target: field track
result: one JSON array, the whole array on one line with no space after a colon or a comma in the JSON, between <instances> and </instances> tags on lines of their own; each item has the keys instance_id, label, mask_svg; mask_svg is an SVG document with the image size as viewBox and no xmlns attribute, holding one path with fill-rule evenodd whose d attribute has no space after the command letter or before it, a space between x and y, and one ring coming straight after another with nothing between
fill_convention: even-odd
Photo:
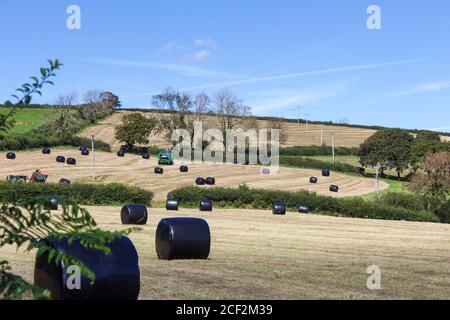
<instances>
[{"instance_id":1,"label":"field track","mask_svg":"<svg viewBox=\"0 0 450 320\"><path fill-rule=\"evenodd\" d=\"M117 157L115 153L95 152L96 174L100 182L119 182L141 187L155 193L155 200L160 201L166 198L168 192L178 187L188 185L195 185L195 179L199 176L207 177L211 176L216 178L216 185L222 187L236 187L245 183L248 187L294 191L304 189L316 192L322 195L329 195L335 197L356 196L368 194L376 191L376 181L372 179L332 172L331 177L322 177L320 171L314 170L281 167L279 173L268 176L261 176L259 166L249 166L226 164L189 164L189 173L179 173L179 164L172 166L164 166L164 175L155 175L153 169L158 165L154 156L149 160L145 160L136 155L127 155L123 158ZM49 175L48 182L57 182L62 178L66 178L74 182L92 182L92 161L90 156L81 156L79 151L71 150L53 149L51 155L44 155L39 151L17 153L17 159L13 161L7 160L3 155L0 159L0 177L5 179L7 175L25 175L30 176L34 170L39 169ZM55 159L57 155L77 158L77 166L56 163ZM333 193L329 191L330 184L337 184L340 188L339 193ZM312 176L319 177L319 183L314 185L310 184L308 179ZM388 189L388 184L381 182L381 190Z\"/></svg>"},{"instance_id":2,"label":"field track","mask_svg":"<svg viewBox=\"0 0 450 320\"><path fill-rule=\"evenodd\" d=\"M270 211L246 210L215 210L211 213L201 214L196 210L184 209L178 212L167 212L163 209L150 208L149 222L139 231L134 232L131 237L138 251L141 274L141 288L140 299L450 299L450 225L393 221L351 219L289 213L285 216L273 216ZM210 258L205 261L159 261L156 256L154 242L156 226L160 219L168 216L195 216L205 218L211 226L212 244ZM11 247L5 247L0 250L0 257L10 261L14 271L32 282L34 263L34 254L24 254ZM118 231L124 227L120 224L120 207L89 207L91 212L101 228ZM366 269L372 265L377 265L381 270L381 290L367 290L366 283L368 276Z\"/></svg>"}]
</instances>

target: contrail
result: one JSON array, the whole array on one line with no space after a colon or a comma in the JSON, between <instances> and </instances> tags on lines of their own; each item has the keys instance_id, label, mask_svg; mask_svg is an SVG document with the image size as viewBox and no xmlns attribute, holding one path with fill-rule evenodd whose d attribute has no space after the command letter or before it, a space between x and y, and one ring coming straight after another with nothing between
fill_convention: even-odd
<instances>
[{"instance_id":1,"label":"contrail","mask_svg":"<svg viewBox=\"0 0 450 320\"><path fill-rule=\"evenodd\" d=\"M373 64L358 65L352 66L348 66L318 70L305 72L295 73L280 75L260 77L238 80L193 86L183 88L179 88L186 91L220 87L225 87L241 85L254 83L271 81L278 80L301 77L305 77L310 76L331 74L351 71L364 70L379 68L398 65L409 64L417 62L423 61L423 59L412 59L408 60L403 60ZM148 93L137 94L129 97L135 97L153 95L156 93L154 92L146 92Z\"/></svg>"}]
</instances>

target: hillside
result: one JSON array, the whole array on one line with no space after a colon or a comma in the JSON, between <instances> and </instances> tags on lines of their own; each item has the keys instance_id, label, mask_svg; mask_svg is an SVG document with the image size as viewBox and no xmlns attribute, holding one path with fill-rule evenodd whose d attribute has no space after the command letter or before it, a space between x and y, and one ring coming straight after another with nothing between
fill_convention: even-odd
<instances>
[{"instance_id":1,"label":"hillside","mask_svg":"<svg viewBox=\"0 0 450 320\"><path fill-rule=\"evenodd\" d=\"M356 147L377 131L370 129L332 125L308 124L307 128L305 123L295 123L287 121L283 123L283 131L287 136L287 140L281 143L281 147L293 146L320 145L321 139L321 129L323 132L323 143L331 146L331 136L334 135L336 146L349 147ZM120 124L122 117L128 113L132 113L132 111L120 111L102 121L97 125L86 129L80 135L84 137L89 137L93 134L99 139L109 143L113 148L117 148L121 145L114 137L114 129L116 125ZM170 145L162 134L151 136L151 145L156 145L164 147ZM205 118L206 126L217 126L217 116L206 115ZM271 120L256 120L258 128L271 128ZM148 117L152 116L157 117L161 117L161 113L157 112L139 112L144 116Z\"/></svg>"}]
</instances>

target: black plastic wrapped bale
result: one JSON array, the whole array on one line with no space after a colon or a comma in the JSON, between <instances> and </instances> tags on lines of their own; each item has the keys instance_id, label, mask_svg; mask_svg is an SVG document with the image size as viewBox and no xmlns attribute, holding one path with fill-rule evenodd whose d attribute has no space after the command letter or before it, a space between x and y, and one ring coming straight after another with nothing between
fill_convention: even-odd
<instances>
[{"instance_id":1,"label":"black plastic wrapped bale","mask_svg":"<svg viewBox=\"0 0 450 320\"><path fill-rule=\"evenodd\" d=\"M359 174L364 175L365 173L365 168L364 167L360 167L358 168Z\"/></svg>"},{"instance_id":2,"label":"black plastic wrapped bale","mask_svg":"<svg viewBox=\"0 0 450 320\"><path fill-rule=\"evenodd\" d=\"M236 159L234 159L233 163L236 164L238 164L238 160Z\"/></svg>"},{"instance_id":3,"label":"black plastic wrapped bale","mask_svg":"<svg viewBox=\"0 0 450 320\"><path fill-rule=\"evenodd\" d=\"M7 180L13 182L26 182L27 180L27 176L15 175L9 175L8 177L7 175Z\"/></svg>"},{"instance_id":4,"label":"black plastic wrapped bale","mask_svg":"<svg viewBox=\"0 0 450 320\"><path fill-rule=\"evenodd\" d=\"M299 210L299 214L300 213L308 214L310 210L308 206L304 204L301 204L299 207L298 212Z\"/></svg>"},{"instance_id":5,"label":"black plastic wrapped bale","mask_svg":"<svg viewBox=\"0 0 450 320\"><path fill-rule=\"evenodd\" d=\"M164 172L163 168L159 167L158 167L154 169L154 173L157 174L163 174Z\"/></svg>"},{"instance_id":6,"label":"black plastic wrapped bale","mask_svg":"<svg viewBox=\"0 0 450 320\"><path fill-rule=\"evenodd\" d=\"M272 210L273 214L278 215L285 215L286 213L286 207L285 203L281 202L277 202L272 205Z\"/></svg>"},{"instance_id":7,"label":"black plastic wrapped bale","mask_svg":"<svg viewBox=\"0 0 450 320\"><path fill-rule=\"evenodd\" d=\"M327 177L331 176L330 175L330 170L328 168L324 168L323 170L322 168L322 176Z\"/></svg>"},{"instance_id":8,"label":"black plastic wrapped bale","mask_svg":"<svg viewBox=\"0 0 450 320\"><path fill-rule=\"evenodd\" d=\"M316 177L311 177L309 181L311 182L309 183L316 184L318 182L318 178Z\"/></svg>"},{"instance_id":9,"label":"black plastic wrapped bale","mask_svg":"<svg viewBox=\"0 0 450 320\"><path fill-rule=\"evenodd\" d=\"M331 193L332 192L336 192L336 194L339 190L339 187L336 185L331 185L330 188Z\"/></svg>"},{"instance_id":10,"label":"black plastic wrapped bale","mask_svg":"<svg viewBox=\"0 0 450 320\"><path fill-rule=\"evenodd\" d=\"M16 155L17 154L11 152L7 153L6 157L7 159L12 160L16 159Z\"/></svg>"},{"instance_id":11,"label":"black plastic wrapped bale","mask_svg":"<svg viewBox=\"0 0 450 320\"><path fill-rule=\"evenodd\" d=\"M117 156L120 157L124 157L125 155L125 153L123 149L121 149L117 152Z\"/></svg>"},{"instance_id":12,"label":"black plastic wrapped bale","mask_svg":"<svg viewBox=\"0 0 450 320\"><path fill-rule=\"evenodd\" d=\"M207 259L210 253L211 237L209 226L205 220L197 218L165 218L160 221L157 228L155 240L156 252L159 259L164 260L187 259Z\"/></svg>"},{"instance_id":13,"label":"black plastic wrapped bale","mask_svg":"<svg viewBox=\"0 0 450 320\"><path fill-rule=\"evenodd\" d=\"M200 201L199 206L200 211L212 211L213 209L213 204L212 200L206 199Z\"/></svg>"},{"instance_id":14,"label":"black plastic wrapped bale","mask_svg":"<svg viewBox=\"0 0 450 320\"><path fill-rule=\"evenodd\" d=\"M57 156L56 158L56 162L61 163L65 163L66 160L64 156Z\"/></svg>"},{"instance_id":15,"label":"black plastic wrapped bale","mask_svg":"<svg viewBox=\"0 0 450 320\"><path fill-rule=\"evenodd\" d=\"M86 150L88 149L86 145L81 145L83 146L80 146L79 150L81 151Z\"/></svg>"},{"instance_id":16,"label":"black plastic wrapped bale","mask_svg":"<svg viewBox=\"0 0 450 320\"><path fill-rule=\"evenodd\" d=\"M245 160L243 164L244 165L249 165L249 161L247 160Z\"/></svg>"},{"instance_id":17,"label":"black plastic wrapped bale","mask_svg":"<svg viewBox=\"0 0 450 320\"><path fill-rule=\"evenodd\" d=\"M270 169L268 168L262 168L261 170L261 174L264 175L270 175Z\"/></svg>"},{"instance_id":18,"label":"black plastic wrapped bale","mask_svg":"<svg viewBox=\"0 0 450 320\"><path fill-rule=\"evenodd\" d=\"M206 184L206 180L205 179L201 177L197 177L195 183L198 185L204 185Z\"/></svg>"},{"instance_id":19,"label":"black plastic wrapped bale","mask_svg":"<svg viewBox=\"0 0 450 320\"><path fill-rule=\"evenodd\" d=\"M179 200L177 199L167 199L166 202L166 210L175 211L177 211L179 206Z\"/></svg>"},{"instance_id":20,"label":"black plastic wrapped bale","mask_svg":"<svg viewBox=\"0 0 450 320\"><path fill-rule=\"evenodd\" d=\"M51 149L47 147L46 147L42 149L42 154L48 155L51 154Z\"/></svg>"},{"instance_id":21,"label":"black plastic wrapped bale","mask_svg":"<svg viewBox=\"0 0 450 320\"><path fill-rule=\"evenodd\" d=\"M76 165L76 159L72 158L67 158L66 163L69 165Z\"/></svg>"},{"instance_id":22,"label":"black plastic wrapped bale","mask_svg":"<svg viewBox=\"0 0 450 320\"><path fill-rule=\"evenodd\" d=\"M47 199L46 199L44 203L44 210L47 210L54 211L58 210L58 203L59 205L58 198L56 197L51 197Z\"/></svg>"},{"instance_id":23,"label":"black plastic wrapped bale","mask_svg":"<svg viewBox=\"0 0 450 320\"><path fill-rule=\"evenodd\" d=\"M89 156L90 153L88 149L84 149L86 150L82 150L81 153L82 156Z\"/></svg>"},{"instance_id":24,"label":"black plastic wrapped bale","mask_svg":"<svg viewBox=\"0 0 450 320\"><path fill-rule=\"evenodd\" d=\"M76 240L69 245L67 239L57 240L53 238L48 238L44 240L46 244L79 260L95 273L96 279L93 285L87 277L81 276L80 289L75 289L67 284L74 284L71 278L73 271L71 267L61 263L56 265L53 261L50 265L46 254L36 258L34 277L34 284L50 291L52 299L57 300L137 300L140 290L140 272L138 262L138 254L131 240L128 237L124 236L105 245L111 249L111 253L107 255L101 251L93 249L88 249L81 245L80 241Z\"/></svg>"},{"instance_id":25,"label":"black plastic wrapped bale","mask_svg":"<svg viewBox=\"0 0 450 320\"><path fill-rule=\"evenodd\" d=\"M184 165L180 166L180 172L181 172L185 173L189 171L188 167Z\"/></svg>"},{"instance_id":26,"label":"black plastic wrapped bale","mask_svg":"<svg viewBox=\"0 0 450 320\"><path fill-rule=\"evenodd\" d=\"M63 178L59 180L59 184L71 184L71 181L67 179Z\"/></svg>"},{"instance_id":27,"label":"black plastic wrapped bale","mask_svg":"<svg viewBox=\"0 0 450 320\"><path fill-rule=\"evenodd\" d=\"M206 184L209 185L215 185L215 181L216 182L214 177L207 177L205 180Z\"/></svg>"},{"instance_id":28,"label":"black plastic wrapped bale","mask_svg":"<svg viewBox=\"0 0 450 320\"><path fill-rule=\"evenodd\" d=\"M121 214L121 220L122 224L127 225L145 225L147 222L148 216L148 212L146 206L142 204L127 204L122 207Z\"/></svg>"},{"instance_id":29,"label":"black plastic wrapped bale","mask_svg":"<svg viewBox=\"0 0 450 320\"><path fill-rule=\"evenodd\" d=\"M146 153L145 152L142 156L143 159L148 160L150 159L150 154Z\"/></svg>"}]
</instances>

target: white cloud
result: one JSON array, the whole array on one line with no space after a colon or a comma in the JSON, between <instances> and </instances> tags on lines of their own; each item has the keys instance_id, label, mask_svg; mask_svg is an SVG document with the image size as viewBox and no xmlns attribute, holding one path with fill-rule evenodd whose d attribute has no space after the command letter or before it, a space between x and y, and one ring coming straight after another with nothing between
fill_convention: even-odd
<instances>
[{"instance_id":1,"label":"white cloud","mask_svg":"<svg viewBox=\"0 0 450 320\"><path fill-rule=\"evenodd\" d=\"M207 39L198 39L194 41L194 46L199 47L201 47L215 49L217 48L217 45L213 39L209 38Z\"/></svg>"},{"instance_id":2,"label":"white cloud","mask_svg":"<svg viewBox=\"0 0 450 320\"><path fill-rule=\"evenodd\" d=\"M199 50L201 51L197 51L191 54L185 54L181 59L184 61L192 61L199 62L207 60L212 57L212 52L208 50Z\"/></svg>"},{"instance_id":3,"label":"white cloud","mask_svg":"<svg viewBox=\"0 0 450 320\"><path fill-rule=\"evenodd\" d=\"M184 61L201 62L210 59L213 55L214 51L216 51L218 47L213 39L207 38L209 39L199 39L195 40L189 45L180 44L176 42L171 41L166 44L160 49L158 50L158 54L162 54L171 55L177 54L179 60Z\"/></svg>"}]
</instances>

